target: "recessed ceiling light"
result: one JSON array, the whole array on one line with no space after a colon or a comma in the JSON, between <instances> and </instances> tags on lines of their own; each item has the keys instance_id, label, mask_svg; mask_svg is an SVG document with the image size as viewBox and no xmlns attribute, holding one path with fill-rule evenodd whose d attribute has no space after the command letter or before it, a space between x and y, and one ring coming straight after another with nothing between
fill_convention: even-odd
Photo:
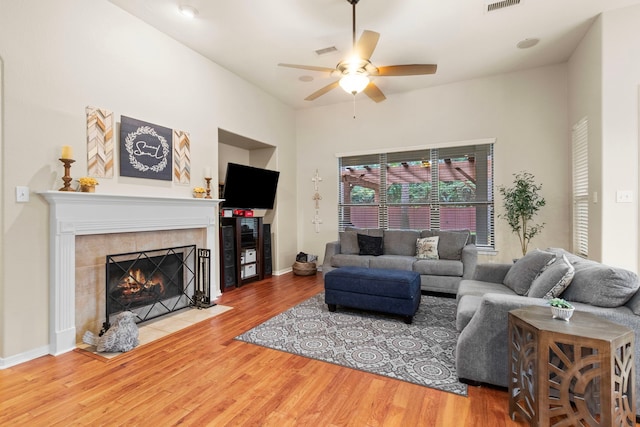
<instances>
[{"instance_id":1,"label":"recessed ceiling light","mask_svg":"<svg viewBox=\"0 0 640 427\"><path fill-rule=\"evenodd\" d=\"M299 80L303 82L310 82L314 80L314 78L312 76L308 75L304 75L300 77L299 76Z\"/></svg>"},{"instance_id":2,"label":"recessed ceiling light","mask_svg":"<svg viewBox=\"0 0 640 427\"><path fill-rule=\"evenodd\" d=\"M517 43L517 48L522 49L527 49L532 47L538 44L540 40L537 38L527 38Z\"/></svg>"},{"instance_id":3,"label":"recessed ceiling light","mask_svg":"<svg viewBox=\"0 0 640 427\"><path fill-rule=\"evenodd\" d=\"M180 7L179 5L179 10L182 15L188 18L192 19L198 14L198 10L194 7L189 5L181 5Z\"/></svg>"}]
</instances>

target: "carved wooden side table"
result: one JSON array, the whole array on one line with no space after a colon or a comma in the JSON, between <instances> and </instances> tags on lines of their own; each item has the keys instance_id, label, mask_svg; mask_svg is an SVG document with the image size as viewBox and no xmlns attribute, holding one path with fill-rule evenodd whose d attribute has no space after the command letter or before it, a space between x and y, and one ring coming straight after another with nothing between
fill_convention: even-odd
<instances>
[{"instance_id":1,"label":"carved wooden side table","mask_svg":"<svg viewBox=\"0 0 640 427\"><path fill-rule=\"evenodd\" d=\"M513 310L509 314L509 413L513 420L518 413L532 426L635 426L635 399L634 334L632 330L589 313L576 311L570 321L553 319L549 307L532 306Z\"/></svg>"}]
</instances>

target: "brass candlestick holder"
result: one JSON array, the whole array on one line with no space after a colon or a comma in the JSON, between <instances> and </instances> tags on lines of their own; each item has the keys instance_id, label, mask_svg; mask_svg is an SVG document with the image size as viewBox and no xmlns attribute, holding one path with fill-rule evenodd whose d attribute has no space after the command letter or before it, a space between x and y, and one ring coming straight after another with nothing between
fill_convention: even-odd
<instances>
[{"instance_id":1,"label":"brass candlestick holder","mask_svg":"<svg viewBox=\"0 0 640 427\"><path fill-rule=\"evenodd\" d=\"M205 177L206 185L206 194L205 199L212 199L211 194L211 190L210 185L212 178L208 177L210 178Z\"/></svg>"},{"instance_id":2,"label":"brass candlestick holder","mask_svg":"<svg viewBox=\"0 0 640 427\"><path fill-rule=\"evenodd\" d=\"M62 177L63 183L64 181L64 186L57 191L75 191L72 187L71 189L70 182L72 181L72 177L70 176L70 172L71 164L75 162L75 160L71 159L65 159L61 158L59 159L64 165L64 176Z\"/></svg>"}]
</instances>

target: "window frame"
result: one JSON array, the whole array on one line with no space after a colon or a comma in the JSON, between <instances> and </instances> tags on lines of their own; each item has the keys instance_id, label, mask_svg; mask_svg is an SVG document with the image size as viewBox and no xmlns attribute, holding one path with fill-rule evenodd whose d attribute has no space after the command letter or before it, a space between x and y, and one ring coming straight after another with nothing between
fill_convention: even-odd
<instances>
[{"instance_id":1,"label":"window frame","mask_svg":"<svg viewBox=\"0 0 640 427\"><path fill-rule=\"evenodd\" d=\"M447 146L371 153L337 155L338 159L338 223L339 231L344 231L346 227L393 229L415 229L450 230L464 228L460 227L449 228L442 223L441 213L443 209L455 207L475 207L473 230L477 240L476 244L480 249L495 250L495 224L493 187L494 165L494 140L483 140L475 143L459 144ZM472 176L467 175L474 188L474 200L448 202L441 200L442 192L440 177L441 164L446 158L451 164L451 159L462 159L465 153L474 155L474 159L468 160L474 162ZM409 199L408 189L413 183L438 182L437 186L431 185L427 201L392 202L388 200L388 190L396 183L387 185L387 181L397 179L390 170L397 171L400 163L406 168L416 166L416 162L426 162L430 165L438 164L438 168L430 167L431 174L430 181L402 182L403 199ZM351 198L351 193L357 187L358 177L367 174L369 181L367 185L375 187L374 202L345 202L345 197ZM419 227L408 226L405 212L411 209L420 209L429 208L428 221L421 217ZM404 209L402 216L394 216L393 209ZM398 218L402 218L403 224L398 224Z\"/></svg>"}]
</instances>

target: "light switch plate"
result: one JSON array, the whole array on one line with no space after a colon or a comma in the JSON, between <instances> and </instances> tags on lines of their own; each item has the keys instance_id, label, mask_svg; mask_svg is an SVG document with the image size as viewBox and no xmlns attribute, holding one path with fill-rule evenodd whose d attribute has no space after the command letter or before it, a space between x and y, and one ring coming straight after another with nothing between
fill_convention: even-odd
<instances>
[{"instance_id":1,"label":"light switch plate","mask_svg":"<svg viewBox=\"0 0 640 427\"><path fill-rule=\"evenodd\" d=\"M618 190L616 193L616 202L619 203L632 203L632 191L628 190Z\"/></svg>"},{"instance_id":2,"label":"light switch plate","mask_svg":"<svg viewBox=\"0 0 640 427\"><path fill-rule=\"evenodd\" d=\"M24 203L29 202L29 187L25 186L16 186L16 202Z\"/></svg>"}]
</instances>

